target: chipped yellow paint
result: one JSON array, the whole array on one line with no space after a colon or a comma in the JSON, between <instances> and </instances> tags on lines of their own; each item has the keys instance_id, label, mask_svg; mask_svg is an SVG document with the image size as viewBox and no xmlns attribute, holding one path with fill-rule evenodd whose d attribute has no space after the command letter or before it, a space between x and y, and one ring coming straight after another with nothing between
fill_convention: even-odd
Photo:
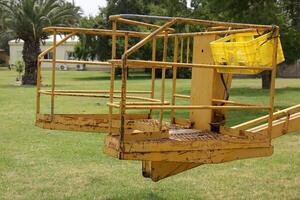
<instances>
[{"instance_id":1,"label":"chipped yellow paint","mask_svg":"<svg viewBox=\"0 0 300 200\"><path fill-rule=\"evenodd\" d=\"M273 151L271 144L272 139L300 129L300 105L295 106L273 114L275 88L276 62L279 28L275 26L230 23L181 18L169 18L162 26L124 18L125 15L110 16L113 30L58 27L48 27L43 30L55 34L66 33L70 34L65 38L57 42L54 36L54 45L43 52L38 56L36 125L42 128L62 130L110 133L105 139L104 153L119 159L142 161L142 171L144 176L156 181L204 164L213 164L242 159L267 156L272 155ZM272 55L272 66L251 66L215 65L209 43L227 34L252 32L254 31L273 31L274 45ZM63 90L56 90L55 63L105 65L111 68L110 90L93 91ZM257 105L228 100L228 93L231 86L232 74L221 74L216 71L220 69L248 69L267 70L271 71L271 86L268 105ZM70 37L77 34L87 34L112 37L112 59L107 61L61 60L56 59L55 52L56 47L62 44ZM55 96L61 96L108 98L109 113L100 114L55 114ZM151 68L151 91L127 91L127 74L130 68ZM269 111L268 115L231 127L226 127L226 109L251 109L258 110L265 109ZM192 72L191 85L191 94L176 94L177 68L191 68ZM208 28L206 32L176 33L172 26L177 23L199 24L215 27L211 29ZM43 63L52 63L52 79L51 90L42 90L41 67ZM135 52L149 42L152 43L152 60L144 60L133 57ZM135 26L142 26L156 30L149 32L139 32L118 30L117 23L123 23ZM51 114L40 113L40 95L48 95L51 99ZM121 90L115 90L115 67L122 67L122 77ZM161 92L155 92L155 69L162 69ZM157 61L157 40L163 40L164 48L162 61ZM172 89L165 83L165 74L167 69L173 70ZM190 110L190 116L186 119L176 117L176 109ZM125 41L122 58L117 58L117 45L121 40ZM163 122L166 109L171 109L171 124ZM137 109L146 110L145 114L126 114L129 109ZM150 119L154 109L160 110L159 120ZM176 98L185 99L190 105L176 105ZM174 38L174 46L173 58L168 53L173 51L167 42ZM165 100L165 91L171 91L171 104ZM54 52L53 59L42 59L50 51ZM129 44L132 38L140 38L139 42L133 45ZM138 96L147 93L151 97ZM118 114L114 114L114 109L118 109ZM184 52L184 40L186 40L186 47ZM129 96L130 92L137 96Z\"/></svg>"}]
</instances>

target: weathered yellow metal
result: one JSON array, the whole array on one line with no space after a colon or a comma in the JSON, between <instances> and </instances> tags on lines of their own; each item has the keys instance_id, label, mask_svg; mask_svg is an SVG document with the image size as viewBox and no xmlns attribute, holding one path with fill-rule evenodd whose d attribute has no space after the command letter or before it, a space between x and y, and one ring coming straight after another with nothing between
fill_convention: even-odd
<instances>
[{"instance_id":1,"label":"weathered yellow metal","mask_svg":"<svg viewBox=\"0 0 300 200\"><path fill-rule=\"evenodd\" d=\"M300 129L300 104L274 113L275 81L279 28L275 26L229 23L195 19L131 15L118 15L109 17L112 21L112 30L59 27L48 27L43 30L55 34L69 34L58 42L54 36L53 46L41 53L38 58L37 85L36 125L42 128L62 130L110 133L105 138L104 152L108 155L121 159L142 161L142 167L143 175L157 181L204 164L213 164L242 159L267 156L273 155L272 139ZM272 60L272 66L218 65L214 61L209 43L228 34L259 31L272 32L274 41L273 52L269 55ZM56 79L55 74L56 63L103 65L111 67L110 88L99 90L55 90ZM217 69L239 69L241 73L244 69L267 70L272 72L269 104L263 105L228 100L232 79L232 73L220 74ZM106 61L62 60L56 59L56 48L64 43L69 38L77 34L104 35L112 38L111 59ZM55 95L61 98L65 96L107 98L108 113L99 114L55 114ZM269 111L268 115L231 127L226 127L226 112L230 109L249 109L258 110L265 109ZM129 68L151 68L151 79L149 83L150 89L141 91L127 89L127 76ZM176 94L178 68L191 68L192 73L190 94ZM52 81L51 90L42 90L41 67L43 63L52 63ZM177 33L172 26L177 23L182 23L209 26L206 32L197 32ZM151 60L137 59L134 53L148 43L152 46ZM40 113L41 94L51 96L51 113ZM150 32L138 32L122 30L118 30L117 23L121 23L148 28ZM121 90L115 90L115 67L122 67L122 81ZM155 91L156 69L162 69L161 89L160 93ZM191 115L186 119L177 117L175 111L179 109L189 111ZM147 18L165 20L164 25L152 24L140 21ZM157 60L157 46L159 39L163 44L162 61ZM123 56L117 59L117 45L121 39L124 43ZM172 85L165 84L165 77L167 69L173 72ZM138 43L129 46L128 41L132 37L142 38ZM170 123L163 121L166 114L165 110L171 110ZM153 119L153 109L161 110L158 119ZM42 58L50 51L54 52L53 59ZM185 99L189 104L180 105L175 98ZM167 98L167 91L171 91L171 97ZM174 46L168 44L171 40L174 39ZM138 114L129 111L139 109ZM114 112L117 108L119 113Z\"/></svg>"}]
</instances>

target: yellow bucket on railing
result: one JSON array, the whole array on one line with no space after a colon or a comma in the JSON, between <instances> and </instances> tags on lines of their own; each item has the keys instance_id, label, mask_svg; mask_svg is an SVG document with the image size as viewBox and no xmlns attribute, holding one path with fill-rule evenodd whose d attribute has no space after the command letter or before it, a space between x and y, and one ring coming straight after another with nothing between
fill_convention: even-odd
<instances>
[{"instance_id":1,"label":"yellow bucket on railing","mask_svg":"<svg viewBox=\"0 0 300 200\"><path fill-rule=\"evenodd\" d=\"M272 60L274 41L272 37L272 32L262 35L256 32L252 32L248 33L242 33L232 34L223 38L217 40L210 43L212 53L215 64L225 65L248 66L258 67L261 66L268 67L272 68ZM261 72L263 70L239 69L217 69L217 72L222 73L248 74L256 74ZM284 57L280 40L278 37L277 63L278 64L284 61Z\"/></svg>"}]
</instances>

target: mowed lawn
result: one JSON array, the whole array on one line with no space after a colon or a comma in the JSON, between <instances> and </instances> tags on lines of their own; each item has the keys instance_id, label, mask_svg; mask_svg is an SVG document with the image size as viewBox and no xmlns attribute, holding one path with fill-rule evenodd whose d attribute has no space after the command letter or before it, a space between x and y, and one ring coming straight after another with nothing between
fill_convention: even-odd
<instances>
[{"instance_id":1,"label":"mowed lawn","mask_svg":"<svg viewBox=\"0 0 300 200\"><path fill-rule=\"evenodd\" d=\"M274 153L272 157L243 160L214 165L204 165L156 183L142 177L141 170L141 161L122 161L106 156L102 151L103 143L105 135L100 133L88 133L44 130L34 126L35 114L35 87L23 87L15 86L15 72L11 71L0 70L0 199L143 199L294 199L300 199L300 132L292 133L273 141ZM102 72L57 72L57 89L107 89L109 85L109 74ZM235 79L231 93L231 99L247 102L268 103L268 91L260 89L261 80L257 79ZM107 110L105 104L106 100L93 99L89 98L58 97L56 103L56 111L68 113L97 113ZM278 79L276 87L276 108L281 109L300 103L300 79ZM261 111L257 114L253 111L234 111L229 114L229 124L235 124L265 113ZM146 76L140 74L135 78L130 78L129 88L133 89L148 90L150 82ZM190 89L190 82L186 80L178 80L178 93L188 94ZM49 97L42 99L42 112L49 112ZM49 86L49 71L43 75L44 86ZM179 112L178 115L187 116L187 112ZM171 80L167 80L166 87L171 86ZM158 79L156 91L159 91L160 82ZM170 88L165 95L170 98ZM115 85L120 86L120 79ZM168 112L164 120L168 120Z\"/></svg>"}]
</instances>

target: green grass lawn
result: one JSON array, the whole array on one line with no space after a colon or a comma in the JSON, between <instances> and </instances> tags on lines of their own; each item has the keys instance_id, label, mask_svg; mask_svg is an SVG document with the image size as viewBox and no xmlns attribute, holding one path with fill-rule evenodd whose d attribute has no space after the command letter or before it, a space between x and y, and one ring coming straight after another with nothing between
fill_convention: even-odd
<instances>
[{"instance_id":1,"label":"green grass lawn","mask_svg":"<svg viewBox=\"0 0 300 200\"><path fill-rule=\"evenodd\" d=\"M0 199L160 199L300 199L300 132L290 134L272 141L275 148L273 157L243 160L214 165L205 165L155 183L148 179L143 178L141 174L141 162L135 161L122 161L106 156L102 151L104 134L44 130L34 126L35 112L35 87L23 87L15 86L15 72L0 70ZM57 89L107 89L109 82L108 74L101 72L57 72ZM268 91L260 89L260 79L234 79L231 99L239 100L247 102L268 103ZM56 111L70 113L97 113L107 110L104 100L86 98L58 97L56 103ZM276 94L276 108L284 108L300 103L300 79L277 79ZM229 113L230 125L253 118L265 112L234 111ZM129 88L145 90L150 87L146 77L141 75L136 78L130 78ZM189 80L178 80L178 93L188 94L190 84ZM43 98L42 112L49 112L49 99ZM49 83L49 72L44 72L43 77L45 88ZM181 111L178 115L186 116L189 114ZM171 80L167 80L166 86L171 86ZM159 92L159 79L156 86ZM167 90L167 98L170 94L170 90ZM117 80L118 88L121 82ZM169 119L167 114L165 120Z\"/></svg>"}]
</instances>

